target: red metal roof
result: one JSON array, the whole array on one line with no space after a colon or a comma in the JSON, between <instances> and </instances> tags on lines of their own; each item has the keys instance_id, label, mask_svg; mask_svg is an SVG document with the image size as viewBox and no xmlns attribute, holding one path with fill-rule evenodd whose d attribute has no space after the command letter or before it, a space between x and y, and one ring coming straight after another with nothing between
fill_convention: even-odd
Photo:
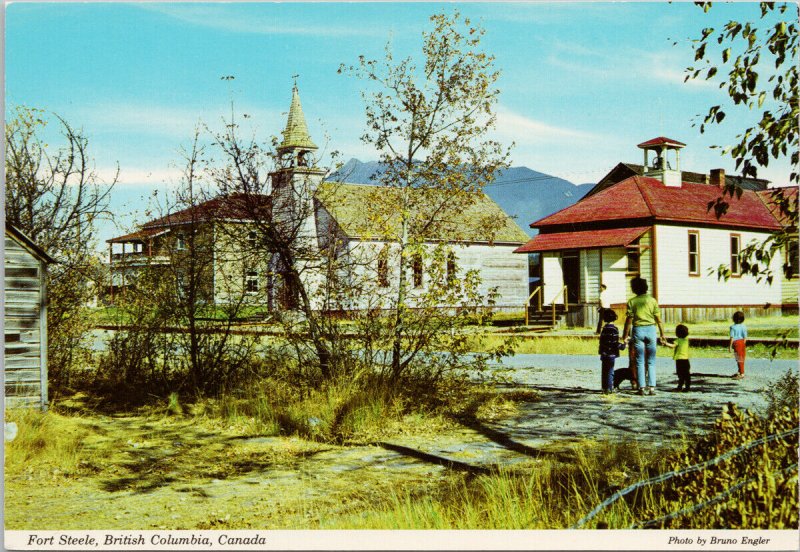
<instances>
[{"instance_id":1,"label":"red metal roof","mask_svg":"<svg viewBox=\"0 0 800 552\"><path fill-rule=\"evenodd\" d=\"M653 147L651 146L667 145L683 147L687 144L665 137L657 137L639 144L637 147L642 148Z\"/></svg>"},{"instance_id":2,"label":"red metal roof","mask_svg":"<svg viewBox=\"0 0 800 552\"><path fill-rule=\"evenodd\" d=\"M656 178L633 176L582 200L571 206L531 224L530 227L543 228L549 226L582 224L591 225L602 222L606 228L609 222L639 220L652 222L677 222L727 227L778 230L782 226L756 192L744 190L740 198L724 197L729 206L727 212L718 218L713 208L708 207L723 195L721 189L705 184L683 182L681 187L668 187Z\"/></svg>"},{"instance_id":3,"label":"red metal roof","mask_svg":"<svg viewBox=\"0 0 800 552\"><path fill-rule=\"evenodd\" d=\"M570 232L560 232L540 234L536 236L524 245L516 249L513 253L525 253L587 248L627 246L649 230L649 226Z\"/></svg>"}]
</instances>

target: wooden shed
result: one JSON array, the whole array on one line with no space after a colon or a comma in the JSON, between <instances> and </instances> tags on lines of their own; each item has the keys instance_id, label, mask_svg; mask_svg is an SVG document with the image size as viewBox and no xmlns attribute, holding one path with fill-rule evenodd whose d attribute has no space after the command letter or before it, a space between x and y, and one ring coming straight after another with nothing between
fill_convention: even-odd
<instances>
[{"instance_id":1,"label":"wooden shed","mask_svg":"<svg viewBox=\"0 0 800 552\"><path fill-rule=\"evenodd\" d=\"M13 226L6 224L4 258L4 326L5 344L4 361L5 407L9 408L22 406L46 408L48 403L46 280L47 265L54 261L27 236Z\"/></svg>"}]
</instances>

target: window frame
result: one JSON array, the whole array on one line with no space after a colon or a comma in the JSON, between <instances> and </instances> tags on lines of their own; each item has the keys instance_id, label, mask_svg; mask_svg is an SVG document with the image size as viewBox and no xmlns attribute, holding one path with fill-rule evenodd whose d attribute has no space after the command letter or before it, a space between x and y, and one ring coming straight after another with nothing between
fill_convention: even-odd
<instances>
[{"instance_id":1,"label":"window frame","mask_svg":"<svg viewBox=\"0 0 800 552\"><path fill-rule=\"evenodd\" d=\"M388 247L383 247L378 255L377 262L377 282L379 287L386 288L390 286L389 277L389 254Z\"/></svg>"},{"instance_id":2,"label":"window frame","mask_svg":"<svg viewBox=\"0 0 800 552\"><path fill-rule=\"evenodd\" d=\"M687 247L688 275L691 277L698 277L701 275L700 260L700 234L698 230L689 230L687 234L688 235L687 242ZM691 247L693 235L695 238L696 250L693 252ZM692 271L692 261L693 255L695 260L695 272Z\"/></svg>"},{"instance_id":3,"label":"window frame","mask_svg":"<svg viewBox=\"0 0 800 552\"><path fill-rule=\"evenodd\" d=\"M741 234L735 233L730 233L729 242L730 253L729 257L730 263L731 277L739 278L742 276L741 255ZM738 247L734 257L733 244L735 239ZM736 270L734 270L734 258L736 262Z\"/></svg>"},{"instance_id":4,"label":"window frame","mask_svg":"<svg viewBox=\"0 0 800 552\"><path fill-rule=\"evenodd\" d=\"M412 258L411 266L412 276L412 283L414 289L421 289L424 285L424 272L422 256L421 254L415 254Z\"/></svg>"},{"instance_id":5,"label":"window frame","mask_svg":"<svg viewBox=\"0 0 800 552\"><path fill-rule=\"evenodd\" d=\"M457 260L456 255L454 251L448 251L445 262L445 279L446 283L449 287L454 285L457 279Z\"/></svg>"},{"instance_id":6,"label":"window frame","mask_svg":"<svg viewBox=\"0 0 800 552\"><path fill-rule=\"evenodd\" d=\"M800 274L800 250L798 249L799 245L798 239L789 239L787 242L785 254L785 263L789 268L789 273L788 280L796 280Z\"/></svg>"},{"instance_id":7,"label":"window frame","mask_svg":"<svg viewBox=\"0 0 800 552\"><path fill-rule=\"evenodd\" d=\"M641 275L641 262L642 250L639 244L637 243L634 245L630 245L626 247L626 275ZM635 255L636 261L635 270L631 270L631 261L632 255Z\"/></svg>"},{"instance_id":8,"label":"window frame","mask_svg":"<svg viewBox=\"0 0 800 552\"><path fill-rule=\"evenodd\" d=\"M254 294L259 292L260 288L258 271L254 270L247 270L245 273L245 292L248 294Z\"/></svg>"}]
</instances>

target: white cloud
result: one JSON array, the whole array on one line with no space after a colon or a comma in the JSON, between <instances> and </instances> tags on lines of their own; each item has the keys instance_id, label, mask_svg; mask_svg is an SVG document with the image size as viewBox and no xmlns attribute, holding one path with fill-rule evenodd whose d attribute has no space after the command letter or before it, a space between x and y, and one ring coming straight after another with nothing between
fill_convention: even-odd
<instances>
[{"instance_id":1,"label":"white cloud","mask_svg":"<svg viewBox=\"0 0 800 552\"><path fill-rule=\"evenodd\" d=\"M140 103L106 103L84 108L77 115L83 122L86 129L95 132L135 133L167 137L184 141L191 139L194 129L204 122L212 128L217 128L223 117L230 117L229 108L217 107L213 109L198 107L180 107ZM248 119L238 118L243 124L246 120L250 125L256 125L269 128L279 123L280 117L279 112L261 109L252 109L244 106L236 108L238 113L248 115Z\"/></svg>"},{"instance_id":2,"label":"white cloud","mask_svg":"<svg viewBox=\"0 0 800 552\"><path fill-rule=\"evenodd\" d=\"M383 32L376 28L354 25L349 26L315 25L304 22L299 25L293 22L288 25L286 21L273 16L262 16L251 13L244 15L229 13L225 4L209 5L193 5L189 4L177 5L154 3L143 3L139 5L142 9L158 12L189 24L212 28L230 32L259 34L264 35L290 35L343 38L357 36L385 36Z\"/></svg>"},{"instance_id":3,"label":"white cloud","mask_svg":"<svg viewBox=\"0 0 800 552\"><path fill-rule=\"evenodd\" d=\"M173 184L179 182L182 176L182 171L176 167L163 168L159 169L132 167L121 167L119 171L119 175L116 187L131 187L152 186L162 184ZM116 168L112 167L97 168L97 174L103 181L108 182L112 181L116 172Z\"/></svg>"},{"instance_id":4,"label":"white cloud","mask_svg":"<svg viewBox=\"0 0 800 552\"><path fill-rule=\"evenodd\" d=\"M567 141L571 143L578 141L589 141L603 139L600 135L576 129L551 125L513 112L507 108L499 107L497 111L497 120L495 132L502 139L519 143L533 143L561 141Z\"/></svg>"}]
</instances>

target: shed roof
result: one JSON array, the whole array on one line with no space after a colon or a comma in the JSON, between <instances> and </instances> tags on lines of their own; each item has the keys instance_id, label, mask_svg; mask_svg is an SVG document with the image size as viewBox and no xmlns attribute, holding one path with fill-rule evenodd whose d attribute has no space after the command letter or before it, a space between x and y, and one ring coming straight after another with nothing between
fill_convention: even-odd
<instances>
[{"instance_id":1,"label":"shed roof","mask_svg":"<svg viewBox=\"0 0 800 552\"><path fill-rule=\"evenodd\" d=\"M45 251L23 232L10 223L6 222L5 227L6 234L10 236L17 241L27 249L35 256L46 263L55 263L56 261Z\"/></svg>"},{"instance_id":2,"label":"shed roof","mask_svg":"<svg viewBox=\"0 0 800 552\"><path fill-rule=\"evenodd\" d=\"M648 226L640 226L636 227L605 229L573 232L569 231L540 234L536 236L527 243L514 251L514 253L523 253L592 248L607 247L624 247L629 245L651 228Z\"/></svg>"},{"instance_id":3,"label":"shed roof","mask_svg":"<svg viewBox=\"0 0 800 552\"><path fill-rule=\"evenodd\" d=\"M619 226L628 225L630 220L668 222L766 230L778 230L782 226L756 192L745 190L739 199L730 200L727 212L718 218L709 206L719 198L721 193L718 188L704 184L683 182L681 187L667 187L658 179L647 177L633 176L556 213L532 223L531 227L539 228L565 226L579 224L591 226L619 222Z\"/></svg>"},{"instance_id":4,"label":"shed roof","mask_svg":"<svg viewBox=\"0 0 800 552\"><path fill-rule=\"evenodd\" d=\"M482 192L472 192L465 208L447 214L443 217L435 211L442 204L440 196L427 201L426 196L438 196L445 192L429 189L412 189L414 209L411 217L412 225L426 223L435 217L440 219L428 229L427 239L432 240L522 244L528 240L527 234L495 202ZM370 216L375 210L369 206L387 194L396 197L403 192L401 188L349 183L324 182L315 196L336 221L343 232L349 237L365 239L383 239L388 235L399 233L399 219L396 212L383 215Z\"/></svg>"}]
</instances>

